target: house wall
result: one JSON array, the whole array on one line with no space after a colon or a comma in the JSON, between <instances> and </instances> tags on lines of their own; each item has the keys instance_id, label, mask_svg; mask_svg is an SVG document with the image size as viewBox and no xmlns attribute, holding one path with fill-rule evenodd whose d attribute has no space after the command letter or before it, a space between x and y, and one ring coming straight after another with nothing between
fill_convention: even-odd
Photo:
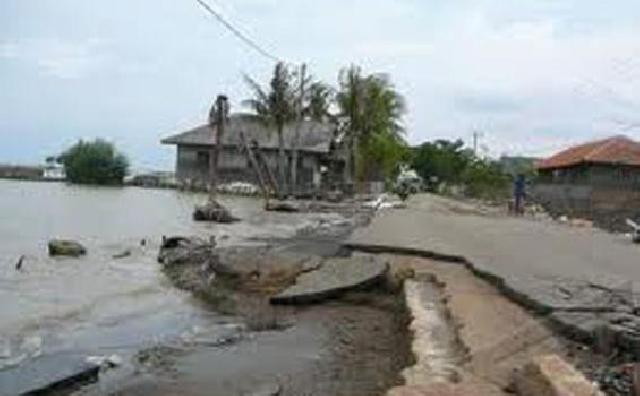
<instances>
[{"instance_id":1,"label":"house wall","mask_svg":"<svg viewBox=\"0 0 640 396\"><path fill-rule=\"evenodd\" d=\"M203 188L208 184L209 162L209 146L190 146L178 145L176 160L176 178L179 184L187 184L191 186ZM256 184L255 172L250 168L246 155L235 148L225 148L220 152L219 163L219 183L244 182ZM314 180L319 180L319 155L300 152L297 173L298 184L306 190L314 184ZM262 151L262 156L273 174L277 177L277 171L278 155L276 150ZM289 162L287 168L287 182L290 183Z\"/></svg>"},{"instance_id":2,"label":"house wall","mask_svg":"<svg viewBox=\"0 0 640 396\"><path fill-rule=\"evenodd\" d=\"M597 166L583 166L578 169L565 169L561 172L543 171L539 180L531 189L532 197L535 201L544 205L552 214L591 219L599 226L606 229L620 231L626 230L625 218L638 218L640 214L640 169L631 167L617 166Z\"/></svg>"}]
</instances>

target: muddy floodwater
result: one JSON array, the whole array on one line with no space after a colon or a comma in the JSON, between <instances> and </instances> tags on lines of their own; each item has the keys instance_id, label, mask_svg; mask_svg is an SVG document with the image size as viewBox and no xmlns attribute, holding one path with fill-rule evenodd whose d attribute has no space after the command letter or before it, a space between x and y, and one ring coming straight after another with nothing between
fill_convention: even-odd
<instances>
[{"instance_id":1,"label":"muddy floodwater","mask_svg":"<svg viewBox=\"0 0 640 396\"><path fill-rule=\"evenodd\" d=\"M187 293L170 286L156 261L161 235L216 235L219 245L253 244L265 238L290 238L301 228L335 215L268 213L262 210L260 201L251 198L221 197L222 202L242 221L232 225L217 225L192 222L191 213L194 204L206 200L204 195L165 190L134 188L103 188L72 186L60 183L37 183L0 180L0 394L11 394L13 387L21 386L13 373L21 367L53 357L54 367L71 357L99 356L116 354L125 358L139 350L177 344L176 340L208 340L233 328L239 320L212 312ZM87 247L89 254L80 258L49 258L47 252L47 242L51 237L76 239ZM14 269L20 256L24 257L21 271ZM113 258L126 251L131 255L117 259Z\"/></svg>"}]
</instances>

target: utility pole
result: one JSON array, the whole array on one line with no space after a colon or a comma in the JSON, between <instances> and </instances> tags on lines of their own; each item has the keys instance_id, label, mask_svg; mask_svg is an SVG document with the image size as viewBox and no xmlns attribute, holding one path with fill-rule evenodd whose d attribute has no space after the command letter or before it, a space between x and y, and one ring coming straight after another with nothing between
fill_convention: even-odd
<instances>
[{"instance_id":1,"label":"utility pole","mask_svg":"<svg viewBox=\"0 0 640 396\"><path fill-rule=\"evenodd\" d=\"M219 179L218 175L219 171L219 159L222 146L222 141L225 130L225 125L227 120L228 106L227 97L224 95L218 95L214 106L212 106L209 117L209 126L213 133L215 127L215 135L212 136L215 143L210 152L209 159L209 176L210 180L209 187L209 202L212 203L216 202L217 187Z\"/></svg>"},{"instance_id":2,"label":"utility pole","mask_svg":"<svg viewBox=\"0 0 640 396\"><path fill-rule=\"evenodd\" d=\"M481 136L482 135L480 131L474 130L473 133L473 150L474 156L477 156L478 143L479 139Z\"/></svg>"}]
</instances>

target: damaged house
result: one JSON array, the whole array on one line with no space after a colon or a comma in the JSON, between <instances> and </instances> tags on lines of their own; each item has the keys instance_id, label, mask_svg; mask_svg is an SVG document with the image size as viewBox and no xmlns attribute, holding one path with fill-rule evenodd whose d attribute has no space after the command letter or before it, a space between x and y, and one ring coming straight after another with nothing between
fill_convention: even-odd
<instances>
[{"instance_id":1,"label":"damaged house","mask_svg":"<svg viewBox=\"0 0 640 396\"><path fill-rule=\"evenodd\" d=\"M569 148L537 163L538 178L532 192L536 201L541 202L552 214L591 219L598 225L609 230L626 230L625 222L626 218L637 218L640 214L640 143L625 136L614 136L606 139L590 142Z\"/></svg>"},{"instance_id":2,"label":"damaged house","mask_svg":"<svg viewBox=\"0 0 640 396\"><path fill-rule=\"evenodd\" d=\"M292 148L297 147L296 180L296 191L301 192L318 191L322 184L330 183L331 175L341 174L344 161L339 160L333 148L334 144L335 128L332 124L313 121L305 121L301 124L293 123L286 126L284 130L285 149L287 160L286 170L287 184L291 184ZM253 117L241 114L234 114L229 116L225 129L219 160L219 183L243 182L256 184L256 174L251 167L240 134L244 134L247 144L258 148L264 161L271 171L273 175L277 175L278 153L278 136L274 128L268 128ZM220 143L215 141L215 129L206 124L163 139L160 143L176 145L177 150L175 170L177 184L184 187L200 189L206 188L209 178L209 155L214 146Z\"/></svg>"}]
</instances>

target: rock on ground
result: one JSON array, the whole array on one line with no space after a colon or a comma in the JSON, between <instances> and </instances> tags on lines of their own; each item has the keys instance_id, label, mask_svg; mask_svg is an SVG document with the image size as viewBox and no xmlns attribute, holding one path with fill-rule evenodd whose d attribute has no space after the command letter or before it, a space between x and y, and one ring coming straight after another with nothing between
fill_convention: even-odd
<instances>
[{"instance_id":1,"label":"rock on ground","mask_svg":"<svg viewBox=\"0 0 640 396\"><path fill-rule=\"evenodd\" d=\"M193 213L193 219L196 221L211 221L221 223L231 223L239 220L233 216L230 211L219 203L214 201L206 203L208 204L196 206Z\"/></svg>"},{"instance_id":2,"label":"rock on ground","mask_svg":"<svg viewBox=\"0 0 640 396\"><path fill-rule=\"evenodd\" d=\"M78 242L73 240L53 239L48 242L48 251L50 256L69 256L76 257L87 254L86 248Z\"/></svg>"},{"instance_id":3,"label":"rock on ground","mask_svg":"<svg viewBox=\"0 0 640 396\"><path fill-rule=\"evenodd\" d=\"M556 355L549 355L545 356L540 356L535 358L515 375L515 387L518 394L524 396L602 396L603 394L580 373L563 359Z\"/></svg>"},{"instance_id":4,"label":"rock on ground","mask_svg":"<svg viewBox=\"0 0 640 396\"><path fill-rule=\"evenodd\" d=\"M495 388L482 383L466 383L462 384L446 383L433 383L435 384L424 385L402 386L391 389L387 394L387 396L500 396L504 394L496 390Z\"/></svg>"}]
</instances>

